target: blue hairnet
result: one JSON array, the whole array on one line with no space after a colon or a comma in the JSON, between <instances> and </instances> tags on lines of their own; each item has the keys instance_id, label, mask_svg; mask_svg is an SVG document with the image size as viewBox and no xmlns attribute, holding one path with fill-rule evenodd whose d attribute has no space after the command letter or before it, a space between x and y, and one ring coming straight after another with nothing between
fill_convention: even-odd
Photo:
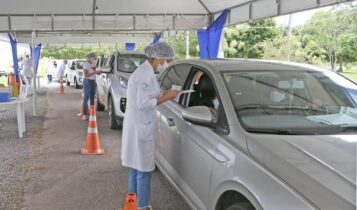
<instances>
[{"instance_id":1,"label":"blue hairnet","mask_svg":"<svg viewBox=\"0 0 357 210\"><path fill-rule=\"evenodd\" d=\"M171 59L175 57L175 53L174 50L168 43L164 42L160 42L152 46L147 50L148 56L148 57L152 58L161 59Z\"/></svg>"}]
</instances>

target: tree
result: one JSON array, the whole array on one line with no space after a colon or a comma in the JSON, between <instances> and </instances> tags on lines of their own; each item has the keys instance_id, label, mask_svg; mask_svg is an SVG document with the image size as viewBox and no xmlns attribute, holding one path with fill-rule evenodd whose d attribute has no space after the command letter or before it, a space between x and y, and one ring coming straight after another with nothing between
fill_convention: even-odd
<instances>
[{"instance_id":1,"label":"tree","mask_svg":"<svg viewBox=\"0 0 357 210\"><path fill-rule=\"evenodd\" d=\"M331 69L336 70L335 65L337 58L340 63L340 68L342 71L342 63L347 61L349 62L356 61L357 57L349 56L346 52L350 52L357 51L356 47L353 43L357 42L355 35L357 31L357 11L355 6L345 8L344 6L341 8L336 8L331 11L326 11L318 12L312 16L299 32L301 36L302 45L305 50L316 57L324 58L331 63ZM320 47L324 50L318 49Z\"/></svg>"},{"instance_id":2,"label":"tree","mask_svg":"<svg viewBox=\"0 0 357 210\"><path fill-rule=\"evenodd\" d=\"M264 53L261 43L268 40L272 40L279 36L280 30L276 27L276 23L274 19L264 19L266 20L261 20L250 23L239 25L232 27L224 29L225 43L225 57L255 58L262 58Z\"/></svg>"},{"instance_id":3,"label":"tree","mask_svg":"<svg viewBox=\"0 0 357 210\"><path fill-rule=\"evenodd\" d=\"M176 37L170 38L168 39L168 43L173 47L176 53L176 59L180 60L186 58L186 37L185 33L180 33L175 36ZM199 57L199 47L197 33L195 32L190 32L189 37L189 52L190 56L195 57Z\"/></svg>"}]
</instances>

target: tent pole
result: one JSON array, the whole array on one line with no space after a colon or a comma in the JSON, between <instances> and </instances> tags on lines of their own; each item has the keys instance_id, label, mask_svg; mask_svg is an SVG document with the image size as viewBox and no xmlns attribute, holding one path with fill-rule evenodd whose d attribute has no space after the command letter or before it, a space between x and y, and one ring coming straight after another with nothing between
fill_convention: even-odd
<instances>
[{"instance_id":1,"label":"tent pole","mask_svg":"<svg viewBox=\"0 0 357 210\"><path fill-rule=\"evenodd\" d=\"M33 89L33 116L36 116L36 112L37 98L36 80L36 76L35 61L35 46L34 42L35 36L35 31L33 31L32 34L32 44L31 42L32 50L32 61L33 77L33 83L32 81Z\"/></svg>"},{"instance_id":2,"label":"tent pole","mask_svg":"<svg viewBox=\"0 0 357 210\"><path fill-rule=\"evenodd\" d=\"M189 36L190 32L188 31L186 31L186 59L189 59L190 58L189 51L189 42L190 44L189 40Z\"/></svg>"}]
</instances>

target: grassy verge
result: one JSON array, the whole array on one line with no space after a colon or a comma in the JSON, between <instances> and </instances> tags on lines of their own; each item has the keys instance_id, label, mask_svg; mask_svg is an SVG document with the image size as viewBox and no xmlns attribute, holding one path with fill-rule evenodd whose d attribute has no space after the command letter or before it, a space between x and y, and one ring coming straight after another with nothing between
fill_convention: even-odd
<instances>
[{"instance_id":1,"label":"grassy verge","mask_svg":"<svg viewBox=\"0 0 357 210\"><path fill-rule=\"evenodd\" d=\"M356 82L357 82L357 72L343 72L342 74L348 78Z\"/></svg>"}]
</instances>

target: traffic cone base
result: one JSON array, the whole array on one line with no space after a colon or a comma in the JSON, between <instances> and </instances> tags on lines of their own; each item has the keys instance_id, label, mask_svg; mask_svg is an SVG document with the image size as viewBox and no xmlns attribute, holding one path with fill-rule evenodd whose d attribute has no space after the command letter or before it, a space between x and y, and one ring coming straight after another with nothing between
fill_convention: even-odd
<instances>
[{"instance_id":1,"label":"traffic cone base","mask_svg":"<svg viewBox=\"0 0 357 210\"><path fill-rule=\"evenodd\" d=\"M138 210L137 197L135 193L127 193L124 203L124 208L120 209L123 210Z\"/></svg>"},{"instance_id":2,"label":"traffic cone base","mask_svg":"<svg viewBox=\"0 0 357 210\"><path fill-rule=\"evenodd\" d=\"M81 102L80 111L77 115L77 116L82 117L83 115L83 107L84 97L84 93L82 90L82 94L81 99L82 97ZM85 114L88 114L89 107L87 103L87 113Z\"/></svg>"},{"instance_id":3,"label":"traffic cone base","mask_svg":"<svg viewBox=\"0 0 357 210\"><path fill-rule=\"evenodd\" d=\"M105 153L103 152L105 152L103 148L101 148L100 143L97 126L96 119L96 115L94 106L91 106L90 116L88 124L87 136L86 139L85 147L81 149L81 154L88 155L100 155Z\"/></svg>"},{"instance_id":4,"label":"traffic cone base","mask_svg":"<svg viewBox=\"0 0 357 210\"><path fill-rule=\"evenodd\" d=\"M92 151L88 151L88 150L84 148L82 149L81 150L81 154L88 155L100 155L105 153L104 149L100 148L96 150Z\"/></svg>"},{"instance_id":5,"label":"traffic cone base","mask_svg":"<svg viewBox=\"0 0 357 210\"><path fill-rule=\"evenodd\" d=\"M58 92L62 94L63 92L64 94L64 88L63 83L60 83L60 86Z\"/></svg>"}]
</instances>

